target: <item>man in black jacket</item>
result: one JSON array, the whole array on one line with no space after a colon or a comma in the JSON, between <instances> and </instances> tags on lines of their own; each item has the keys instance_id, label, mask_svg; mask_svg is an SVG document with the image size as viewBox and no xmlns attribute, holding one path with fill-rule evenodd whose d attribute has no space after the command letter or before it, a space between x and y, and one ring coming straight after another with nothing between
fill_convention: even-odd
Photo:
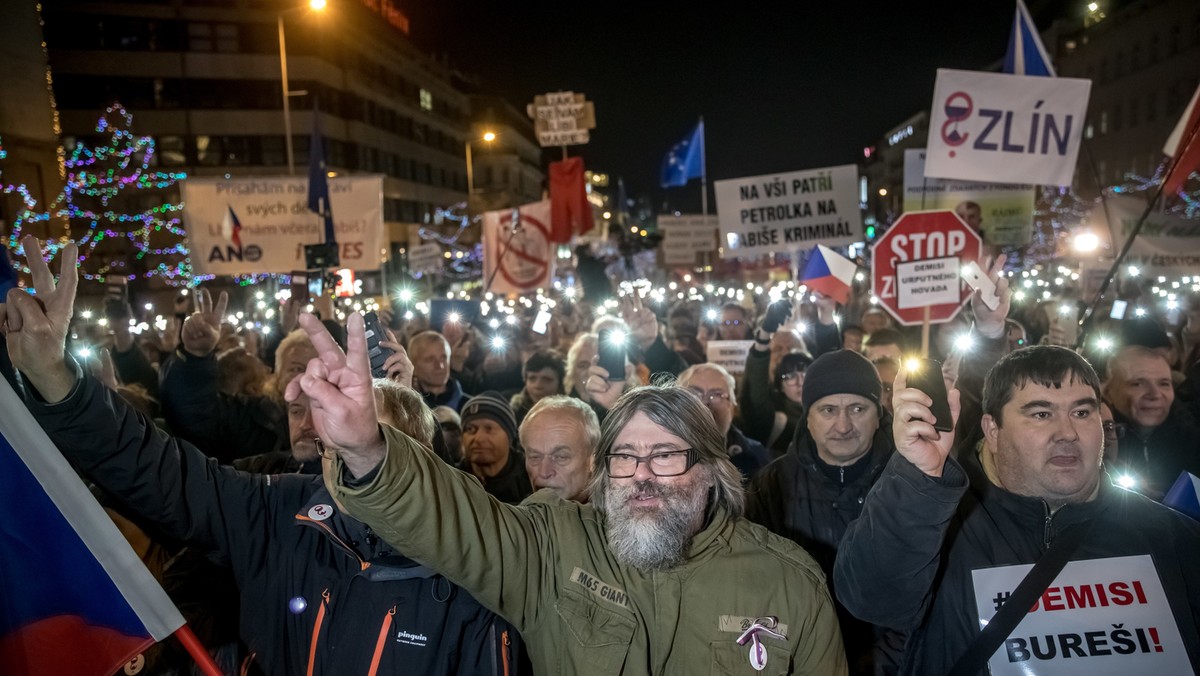
<instances>
[{"instance_id":1,"label":"man in black jacket","mask_svg":"<svg viewBox=\"0 0 1200 676\"><path fill-rule=\"evenodd\" d=\"M912 631L901 674L948 674L1028 571L1063 532L1082 527L1082 542L1069 558L1065 568L1022 619L1038 629L1015 628L986 662L970 665L970 673L1041 673L1061 660L1084 656L1090 673L1185 673L1200 666L1200 525L1137 494L1115 488L1102 471L1103 445L1099 379L1084 358L1061 346L1033 346L1006 355L989 372L983 388L982 443L952 456L954 434L934 430L930 398L918 389L907 388L903 372L896 381L893 433L897 450L867 498L862 515L850 527L838 552L833 576L840 601L862 620ZM1148 626L1154 627L1155 645L1139 646L1135 632ZM953 417L959 415L959 396L954 390L949 397ZM1127 601L1119 600L1117 588L1140 590Z\"/></svg>"},{"instance_id":2,"label":"man in black jacket","mask_svg":"<svg viewBox=\"0 0 1200 676\"><path fill-rule=\"evenodd\" d=\"M187 442L167 436L65 357L64 348L77 282L74 244L64 248L63 269L57 289L46 264L35 256L30 262L39 300L18 291L9 295L0 312L12 361L26 381L25 402L61 451L84 473L170 537L209 550L232 568L241 596L241 635L252 653L249 658L269 674L338 673L501 674L515 670L518 643L509 626L453 584L389 548L362 523L341 513L318 475L250 475L216 463ZM436 423L424 408L422 418L403 421L409 434L428 443ZM28 251L40 251L37 241L27 238Z\"/></svg>"},{"instance_id":3,"label":"man in black jacket","mask_svg":"<svg viewBox=\"0 0 1200 676\"><path fill-rule=\"evenodd\" d=\"M752 482L747 497L747 518L798 543L816 559L830 580L836 551L850 523L860 515L864 499L894 451L888 419L880 404L881 383L873 365L857 352L841 349L818 357L806 371L803 398L805 416L787 453L764 468ZM903 644L903 635L879 630L855 618L839 603L837 607L851 674L894 673Z\"/></svg>"}]
</instances>

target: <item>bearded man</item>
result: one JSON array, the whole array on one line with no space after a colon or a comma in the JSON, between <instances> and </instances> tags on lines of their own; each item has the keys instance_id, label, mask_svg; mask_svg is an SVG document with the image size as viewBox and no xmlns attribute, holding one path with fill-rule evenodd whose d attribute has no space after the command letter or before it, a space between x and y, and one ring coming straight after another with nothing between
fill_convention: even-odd
<instances>
[{"instance_id":1,"label":"bearded man","mask_svg":"<svg viewBox=\"0 0 1200 676\"><path fill-rule=\"evenodd\" d=\"M288 391L289 400L305 394L313 401L314 424L327 446L338 451L325 479L342 505L387 540L456 582L514 624L525 639L535 673L702 673L720 665L722 669L764 668L770 659L772 673L845 674L847 669L835 612L820 568L799 546L741 518L744 500L739 473L728 460L724 441L712 416L694 395L678 386L637 388L623 395L611 409L600 433L589 505L533 496L520 506L502 504L487 494L473 476L452 470L407 435L376 420L361 317L351 316L347 353L343 353L314 316L300 318L320 355Z\"/></svg>"}]
</instances>

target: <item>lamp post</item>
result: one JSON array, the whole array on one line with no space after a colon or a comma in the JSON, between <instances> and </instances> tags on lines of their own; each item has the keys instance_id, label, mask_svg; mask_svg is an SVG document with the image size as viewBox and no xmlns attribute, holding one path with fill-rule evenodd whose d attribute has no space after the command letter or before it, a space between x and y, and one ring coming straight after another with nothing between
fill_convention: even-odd
<instances>
[{"instance_id":1,"label":"lamp post","mask_svg":"<svg viewBox=\"0 0 1200 676\"><path fill-rule=\"evenodd\" d=\"M468 140L465 144L465 154L467 175L468 187L468 204L474 192L473 167L472 150L472 141ZM496 137L495 133L488 131L483 134L479 139L491 143Z\"/></svg>"},{"instance_id":2,"label":"lamp post","mask_svg":"<svg viewBox=\"0 0 1200 676\"><path fill-rule=\"evenodd\" d=\"M291 10L285 10L277 14L277 21L280 55L283 111L287 162L289 175L294 175L294 160L293 139L290 115L290 97L294 95L300 96L308 92L302 91L290 92L287 63L284 23L284 13ZM323 11L327 5L327 0L309 0L308 7L315 11Z\"/></svg>"}]
</instances>

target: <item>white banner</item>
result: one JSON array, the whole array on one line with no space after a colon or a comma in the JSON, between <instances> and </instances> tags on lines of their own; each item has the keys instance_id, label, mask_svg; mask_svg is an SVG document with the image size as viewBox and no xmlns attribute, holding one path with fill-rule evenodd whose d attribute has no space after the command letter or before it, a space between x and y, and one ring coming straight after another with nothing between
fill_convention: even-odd
<instances>
[{"instance_id":1,"label":"white banner","mask_svg":"<svg viewBox=\"0 0 1200 676\"><path fill-rule=\"evenodd\" d=\"M1200 273L1200 219L1185 219L1164 214L1159 210L1154 210L1148 216L1121 267L1136 266L1144 275L1189 276ZM1147 206L1143 200L1130 196L1116 196L1108 199L1109 211L1111 215L1111 238L1113 255L1118 253ZM1097 205L1095 222L1103 222L1103 208Z\"/></svg>"},{"instance_id":2,"label":"white banner","mask_svg":"<svg viewBox=\"0 0 1200 676\"><path fill-rule=\"evenodd\" d=\"M1131 674L1185 675L1194 673L1164 590L1150 555L1069 562L988 662L992 676L1124 676ZM980 626L986 625L1033 566L1029 564L972 570Z\"/></svg>"},{"instance_id":3,"label":"white banner","mask_svg":"<svg viewBox=\"0 0 1200 676\"><path fill-rule=\"evenodd\" d=\"M732 375L741 375L745 370L745 366L748 354L753 345L754 340L709 340L706 345L706 362L722 366Z\"/></svg>"},{"instance_id":4,"label":"white banner","mask_svg":"<svg viewBox=\"0 0 1200 676\"><path fill-rule=\"evenodd\" d=\"M697 254L717 252L719 221L715 215L686 215L680 216L660 215L657 220L658 231L664 236L662 241L663 261L664 265L695 265Z\"/></svg>"},{"instance_id":5,"label":"white banner","mask_svg":"<svg viewBox=\"0 0 1200 676\"><path fill-rule=\"evenodd\" d=\"M519 209L519 220L514 224L513 209L484 212L482 216L482 231L484 250L484 279L489 291L498 294L518 293L522 294L550 287L553 275L557 246L550 241L550 200L522 205Z\"/></svg>"},{"instance_id":6,"label":"white banner","mask_svg":"<svg viewBox=\"0 0 1200 676\"><path fill-rule=\"evenodd\" d=\"M439 273L444 269L445 257L442 247L438 244L433 242L427 242L408 248L408 268L411 273Z\"/></svg>"},{"instance_id":7,"label":"white banner","mask_svg":"<svg viewBox=\"0 0 1200 676\"><path fill-rule=\"evenodd\" d=\"M182 182L184 217L194 269L197 274L228 275L260 273L285 273L305 269L304 245L321 243L323 237L321 219L307 208L308 177L267 177L228 179L190 177ZM383 245L382 175L329 178L330 201L340 252L340 266L356 270L372 270L381 267Z\"/></svg>"},{"instance_id":8,"label":"white banner","mask_svg":"<svg viewBox=\"0 0 1200 676\"><path fill-rule=\"evenodd\" d=\"M907 262L897 262L896 267L897 306L901 309L919 308L947 304L956 304L962 302L959 275L960 259L955 256Z\"/></svg>"},{"instance_id":9,"label":"white banner","mask_svg":"<svg viewBox=\"0 0 1200 676\"><path fill-rule=\"evenodd\" d=\"M959 181L926 177L925 172L926 149L917 148L904 150L904 211L953 210L969 225L983 236L985 243L995 245L1020 245L1029 243L1034 219L1035 190L1032 185Z\"/></svg>"},{"instance_id":10,"label":"white banner","mask_svg":"<svg viewBox=\"0 0 1200 676\"><path fill-rule=\"evenodd\" d=\"M938 69L931 114L925 174L930 177L1004 183L1070 186L1081 141L1091 83L1088 79L1024 76L997 73Z\"/></svg>"},{"instance_id":11,"label":"white banner","mask_svg":"<svg viewBox=\"0 0 1200 676\"><path fill-rule=\"evenodd\" d=\"M726 180L714 182L723 247L722 255L726 258L756 256L774 252L791 252L821 244L832 247L843 246L864 239L858 195L858 173L855 164L803 171Z\"/></svg>"}]
</instances>

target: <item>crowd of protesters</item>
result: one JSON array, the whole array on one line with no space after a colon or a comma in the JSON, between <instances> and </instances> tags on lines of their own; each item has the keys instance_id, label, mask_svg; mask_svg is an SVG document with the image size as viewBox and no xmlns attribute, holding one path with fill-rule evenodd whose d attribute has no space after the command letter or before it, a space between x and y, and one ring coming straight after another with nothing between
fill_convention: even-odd
<instances>
[{"instance_id":1,"label":"crowd of protesters","mask_svg":"<svg viewBox=\"0 0 1200 676\"><path fill-rule=\"evenodd\" d=\"M1184 298L1178 316L1161 316L1140 288L1123 289L1123 301L1149 311L1120 321L1099 307L1086 347L1077 350L1060 318L1082 309L1079 299L1018 303L1000 259L982 262L1000 292L996 310L973 298L955 321L933 327L927 350L941 365L955 424L935 430L930 396L907 385L921 348L920 327L900 327L856 284L844 304L819 293L745 294L743 302L657 301L632 289L612 289L614 304L582 298L562 301L543 331L519 311L509 323L383 312L387 358L373 378L358 314L341 323L304 312L298 300L283 301L274 326L252 329L227 324L228 296L201 288L178 298L165 325L131 334L132 307L109 304L104 325L79 317L71 246L56 284L44 261L30 260L36 297L14 288L0 312L4 374L167 589L227 673L302 674L481 674L668 673L944 674L977 650L981 616L972 589L972 570L1035 563L1063 533L1082 532L1073 560L1149 555L1165 591L1185 662L1200 667L1200 524L1158 504L1182 473L1200 474L1200 296ZM135 674L188 673L183 653L166 643L141 656ZM709 341L750 341L742 368L728 369L705 358ZM602 329L617 328L627 360L620 374L599 365ZM985 662L970 662L962 673L986 673Z\"/></svg>"}]
</instances>

